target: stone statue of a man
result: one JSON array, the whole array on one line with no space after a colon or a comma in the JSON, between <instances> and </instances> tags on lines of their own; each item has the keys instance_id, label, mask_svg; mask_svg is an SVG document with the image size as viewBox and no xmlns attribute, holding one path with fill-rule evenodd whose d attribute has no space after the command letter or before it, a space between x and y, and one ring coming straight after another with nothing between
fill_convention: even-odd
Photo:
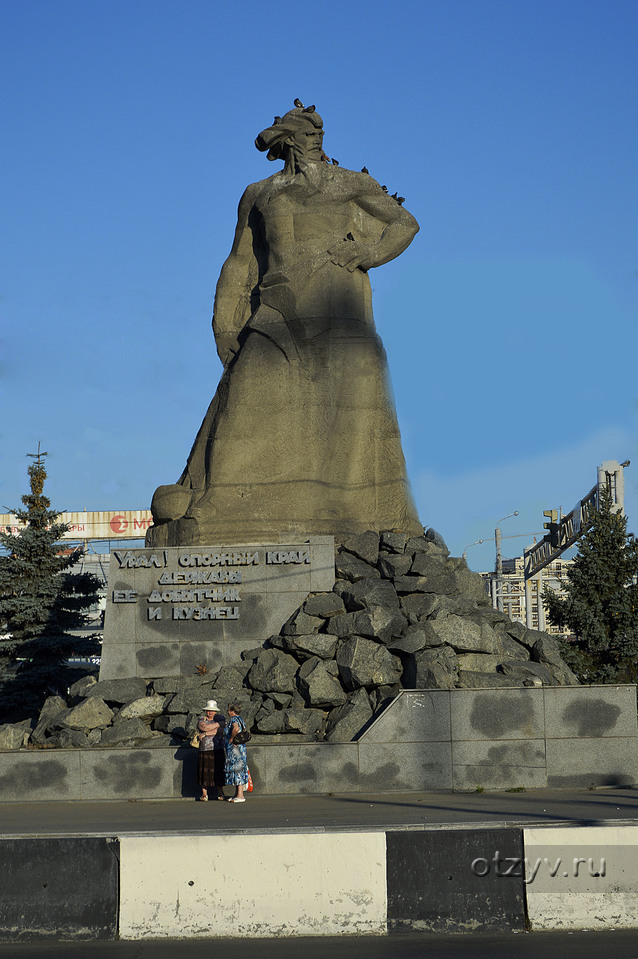
<instances>
[{"instance_id":1,"label":"stone statue of a man","mask_svg":"<svg viewBox=\"0 0 638 959\"><path fill-rule=\"evenodd\" d=\"M322 151L323 121L313 107L296 106L259 135L255 145L272 160L284 160L283 170L247 188L241 200L233 248L221 271L215 297L213 330L224 373L177 485L158 487L152 502L154 522L147 535L147 545L158 546L270 541L289 534L333 534L338 540L368 529L402 529L414 534L422 532L408 486L395 411L388 386L385 352L374 326L368 270L397 257L409 244L419 229L415 219L368 174L354 172L329 162Z\"/></svg>"}]
</instances>

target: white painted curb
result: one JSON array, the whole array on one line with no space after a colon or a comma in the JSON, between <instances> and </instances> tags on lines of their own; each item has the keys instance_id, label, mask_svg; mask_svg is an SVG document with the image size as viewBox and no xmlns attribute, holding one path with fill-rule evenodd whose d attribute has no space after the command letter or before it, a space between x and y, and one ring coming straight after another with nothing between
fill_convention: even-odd
<instances>
[{"instance_id":1,"label":"white painted curb","mask_svg":"<svg viewBox=\"0 0 638 959\"><path fill-rule=\"evenodd\" d=\"M120 939L366 935L385 935L387 931L386 844L384 832L351 834L337 833L215 836L197 837L172 836L120 838Z\"/></svg>"},{"instance_id":2,"label":"white painted curb","mask_svg":"<svg viewBox=\"0 0 638 959\"><path fill-rule=\"evenodd\" d=\"M601 826L587 827L541 827L524 829L525 878L528 918L532 930L588 930L638 927L638 826Z\"/></svg>"}]
</instances>

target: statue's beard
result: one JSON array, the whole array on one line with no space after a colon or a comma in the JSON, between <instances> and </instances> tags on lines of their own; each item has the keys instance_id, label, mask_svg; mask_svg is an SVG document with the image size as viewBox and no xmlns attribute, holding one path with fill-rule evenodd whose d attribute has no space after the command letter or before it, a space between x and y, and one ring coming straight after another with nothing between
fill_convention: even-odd
<instances>
[{"instance_id":1,"label":"statue's beard","mask_svg":"<svg viewBox=\"0 0 638 959\"><path fill-rule=\"evenodd\" d=\"M316 174L318 164L322 162L320 156L313 156L306 152L299 150L293 143L289 148L285 163L284 172L291 176L301 174L312 180L314 172Z\"/></svg>"}]
</instances>

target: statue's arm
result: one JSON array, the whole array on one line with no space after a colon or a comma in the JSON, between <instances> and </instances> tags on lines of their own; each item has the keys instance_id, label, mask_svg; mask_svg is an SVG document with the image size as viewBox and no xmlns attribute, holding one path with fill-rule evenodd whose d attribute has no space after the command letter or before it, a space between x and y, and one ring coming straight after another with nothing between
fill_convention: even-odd
<instances>
[{"instance_id":1,"label":"statue's arm","mask_svg":"<svg viewBox=\"0 0 638 959\"><path fill-rule=\"evenodd\" d=\"M348 239L329 250L332 255L332 262L347 269L351 272L358 268L365 271L388 262L398 256L409 246L419 229L416 219L390 196L388 196L374 180L369 180L371 188L363 190L354 196L353 200L367 213L385 225L378 240L372 242Z\"/></svg>"},{"instance_id":2,"label":"statue's arm","mask_svg":"<svg viewBox=\"0 0 638 959\"><path fill-rule=\"evenodd\" d=\"M212 324L218 354L225 367L229 364L239 349L238 336L251 315L251 293L258 279L258 266L253 249L253 236L249 221L256 194L256 184L247 188L239 204L238 220L232 249L222 268L216 289Z\"/></svg>"}]
</instances>

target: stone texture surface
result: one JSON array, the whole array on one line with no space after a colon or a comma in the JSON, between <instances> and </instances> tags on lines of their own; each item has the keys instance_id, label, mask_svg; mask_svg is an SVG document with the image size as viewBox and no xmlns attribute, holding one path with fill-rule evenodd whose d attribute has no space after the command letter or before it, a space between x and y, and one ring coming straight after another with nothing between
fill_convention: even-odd
<instances>
[{"instance_id":1,"label":"stone texture surface","mask_svg":"<svg viewBox=\"0 0 638 959\"><path fill-rule=\"evenodd\" d=\"M315 634L297 636L288 644L284 643L284 649L290 649L290 651L294 651L298 659L309 658L315 656L324 659L329 660L334 658L339 637L335 635L315 633Z\"/></svg>"},{"instance_id":2,"label":"stone texture surface","mask_svg":"<svg viewBox=\"0 0 638 959\"><path fill-rule=\"evenodd\" d=\"M363 739L358 741L359 751L359 781L362 789L376 790L381 788L390 792L409 792L415 790L427 791L450 790L452 786L452 752L450 743L428 743L426 750L422 744L405 743L393 744L391 751L380 750L377 744L370 744Z\"/></svg>"},{"instance_id":3,"label":"stone texture surface","mask_svg":"<svg viewBox=\"0 0 638 959\"><path fill-rule=\"evenodd\" d=\"M455 707L452 717L452 736L454 740L481 741L535 739L541 739L545 736L544 689L531 689L485 690L459 690L455 696Z\"/></svg>"},{"instance_id":4,"label":"stone texture surface","mask_svg":"<svg viewBox=\"0 0 638 959\"><path fill-rule=\"evenodd\" d=\"M453 789L473 791L478 788L491 790L507 788L520 789L543 788L546 784L545 744L543 740L530 741L511 742L505 746L501 744L481 743L465 743L454 746Z\"/></svg>"},{"instance_id":5,"label":"stone texture surface","mask_svg":"<svg viewBox=\"0 0 638 959\"><path fill-rule=\"evenodd\" d=\"M88 675L82 677L69 687L69 696L73 697L77 696L82 697L86 696L88 691L96 682L96 677L92 675Z\"/></svg>"},{"instance_id":6,"label":"stone texture surface","mask_svg":"<svg viewBox=\"0 0 638 959\"><path fill-rule=\"evenodd\" d=\"M83 730L68 728L54 731L47 740L46 744L48 748L87 748L90 744L88 734Z\"/></svg>"},{"instance_id":7,"label":"stone texture surface","mask_svg":"<svg viewBox=\"0 0 638 959\"><path fill-rule=\"evenodd\" d=\"M359 688L349 696L347 701L344 705L333 710L326 728L326 738L328 742L348 742L352 741L372 717L372 710L368 696L363 688Z\"/></svg>"},{"instance_id":8,"label":"stone texture surface","mask_svg":"<svg viewBox=\"0 0 638 959\"><path fill-rule=\"evenodd\" d=\"M165 697L158 695L149 695L133 701L122 707L117 716L118 723L125 719L138 718L144 720L152 720L161 716L164 710Z\"/></svg>"},{"instance_id":9,"label":"stone texture surface","mask_svg":"<svg viewBox=\"0 0 638 959\"><path fill-rule=\"evenodd\" d=\"M421 690L401 693L388 709L379 716L364 734L364 742L382 744L436 742L451 742L451 692L444 690Z\"/></svg>"},{"instance_id":10,"label":"stone texture surface","mask_svg":"<svg viewBox=\"0 0 638 959\"><path fill-rule=\"evenodd\" d=\"M551 788L588 788L592 786L624 786L638 784L638 757L635 737L608 737L602 743L600 739L566 738L547 740L547 786Z\"/></svg>"},{"instance_id":11,"label":"stone texture surface","mask_svg":"<svg viewBox=\"0 0 638 959\"><path fill-rule=\"evenodd\" d=\"M103 699L96 696L92 696L71 709L55 721L56 726L62 729L73 729L86 731L90 729L107 727L113 719L114 714Z\"/></svg>"},{"instance_id":12,"label":"stone texture surface","mask_svg":"<svg viewBox=\"0 0 638 959\"><path fill-rule=\"evenodd\" d=\"M638 735L637 715L634 708L636 696L632 686L610 686L582 687L561 690L557 689L545 690L545 717L547 725L552 729L552 739L568 739L583 738L600 739L629 737Z\"/></svg>"},{"instance_id":13,"label":"stone texture surface","mask_svg":"<svg viewBox=\"0 0 638 959\"><path fill-rule=\"evenodd\" d=\"M143 742L152 737L153 734L149 727L140 719L136 717L122 720L109 728L103 731L100 741L100 745L108 745L113 746L121 744L133 744L139 742Z\"/></svg>"},{"instance_id":14,"label":"stone texture surface","mask_svg":"<svg viewBox=\"0 0 638 959\"><path fill-rule=\"evenodd\" d=\"M259 654L248 674L247 681L252 688L264 693L271 692L280 693L291 692L295 689L297 672L300 666L294 658L276 649L266 649Z\"/></svg>"},{"instance_id":15,"label":"stone texture surface","mask_svg":"<svg viewBox=\"0 0 638 959\"><path fill-rule=\"evenodd\" d=\"M459 669L458 674L458 688L465 689L506 688L515 688L521 686L521 681L498 673L488 673L484 672Z\"/></svg>"},{"instance_id":16,"label":"stone texture surface","mask_svg":"<svg viewBox=\"0 0 638 959\"><path fill-rule=\"evenodd\" d=\"M376 564L379 552L379 536L373 531L369 529L362 533L348 538L344 543L344 549L353 554L372 566Z\"/></svg>"},{"instance_id":17,"label":"stone texture surface","mask_svg":"<svg viewBox=\"0 0 638 959\"><path fill-rule=\"evenodd\" d=\"M324 662L315 657L303 663L299 671L299 688L307 704L312 707L319 707L327 709L337 707L346 702L347 695L337 678L329 672Z\"/></svg>"},{"instance_id":18,"label":"stone texture surface","mask_svg":"<svg viewBox=\"0 0 638 959\"><path fill-rule=\"evenodd\" d=\"M11 724L5 724L0 726L0 750L4 749L13 750L18 749L28 742L31 732L31 721L27 720L19 723Z\"/></svg>"},{"instance_id":19,"label":"stone texture surface","mask_svg":"<svg viewBox=\"0 0 638 959\"><path fill-rule=\"evenodd\" d=\"M370 687L391 684L397 681L402 671L400 660L386 649L373 641L359 636L353 636L341 643L337 653L337 662L342 680L347 689L353 690L365 687Z\"/></svg>"},{"instance_id":20,"label":"stone texture surface","mask_svg":"<svg viewBox=\"0 0 638 959\"><path fill-rule=\"evenodd\" d=\"M143 679L132 676L124 679L115 679L108 681L99 681L89 686L84 694L85 698L98 697L105 701L120 704L125 704L146 695L146 683Z\"/></svg>"},{"instance_id":21,"label":"stone texture surface","mask_svg":"<svg viewBox=\"0 0 638 959\"><path fill-rule=\"evenodd\" d=\"M413 656L414 664L414 678L410 685L417 689L431 688L450 689L455 688L458 682L458 659L453 649L447 645L435 648L422 650Z\"/></svg>"},{"instance_id":22,"label":"stone texture surface","mask_svg":"<svg viewBox=\"0 0 638 959\"><path fill-rule=\"evenodd\" d=\"M345 612L343 601L337 594L332 592L310 596L303 605L303 612L311 617L318 617L325 618Z\"/></svg>"}]
</instances>

